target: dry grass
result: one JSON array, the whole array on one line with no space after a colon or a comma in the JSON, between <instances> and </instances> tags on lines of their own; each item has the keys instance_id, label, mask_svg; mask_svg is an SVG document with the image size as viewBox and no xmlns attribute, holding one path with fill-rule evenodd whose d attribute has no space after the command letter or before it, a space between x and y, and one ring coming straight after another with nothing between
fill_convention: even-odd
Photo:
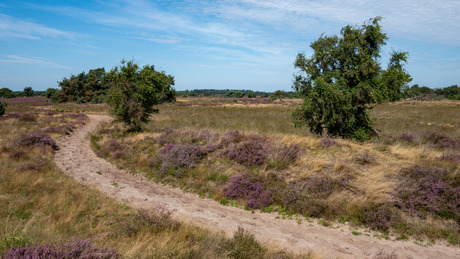
<instances>
[{"instance_id":1,"label":"dry grass","mask_svg":"<svg viewBox=\"0 0 460 259\"><path fill-rule=\"evenodd\" d=\"M133 150L132 159L109 159L120 167L128 168L134 172L142 172L164 182L187 189L223 202L223 189L233 175L249 170L268 179L275 174L281 185L299 188L298 193L305 201L305 205L290 207L293 213L299 213L308 216L315 215L308 206L318 206L319 216L331 219L346 219L359 225L366 224L366 216L378 218L373 211L382 206L392 206L393 192L401 182L402 171L415 165L427 167L434 166L446 168L451 179L460 179L459 161L438 159L447 152L454 159L460 150L440 148L419 138L409 144L400 139L401 132L418 135L429 132L446 133L456 141L460 141L460 101L417 102L411 101L377 105L371 112L376 128L380 130L381 137L366 143L362 143L346 140L335 140L339 145L323 146L321 139L311 134L305 129L294 128L290 117L296 103L274 103L261 106L260 104L224 103L209 98L191 99L178 101L190 104L186 106L170 104L161 106L159 114L153 115L144 132L138 135L124 135L122 124L114 124L104 129L94 142L95 146L102 146L111 139L117 139ZM149 166L150 159L157 156L160 148L155 139L167 129L172 129L180 135L187 132L208 130L222 136L227 132L236 130L249 134L266 134L272 142L285 145L296 143L303 149L302 154L296 161L285 166L265 166L252 168L233 162L218 152L210 154L194 168L187 169L185 176L177 177L173 175L157 178L156 169ZM424 220L400 211L401 219L398 224L391 227L391 231L413 235L427 236L431 238L448 238L453 244L459 242L458 223L443 219L437 216L431 216ZM334 182L331 193L323 198L313 200L305 187L312 181L321 181L322 177Z\"/></svg>"},{"instance_id":2,"label":"dry grass","mask_svg":"<svg viewBox=\"0 0 460 259\"><path fill-rule=\"evenodd\" d=\"M60 116L68 113L62 111L60 107L66 107L65 111L82 111L72 104L56 106L50 104L30 105L30 103L18 103L8 106L6 117L0 117L0 161L2 167L0 174L0 234L0 254L12 245L21 246L28 244L37 244L62 243L74 237L94 237L94 242L116 248L123 258L171 258L230 258L239 256L262 258L276 256L279 252L274 249L262 247L247 233L240 239L225 236L221 233L211 232L189 224L176 222L160 211L139 212L106 197L97 191L79 184L67 177L55 167L52 161L54 150L49 145L37 145L22 147L15 145L17 139L32 132L40 132L49 127L57 127L71 123L76 119L71 116ZM16 112L20 115L27 111L34 115L35 121L24 121L8 116ZM101 106L83 106L83 110L99 111ZM239 239L251 244L249 247L241 247ZM51 133L52 138L60 137L61 133ZM129 141L136 142L144 138L134 137ZM57 114L49 112L57 110ZM287 257L296 257L288 254Z\"/></svg>"}]
</instances>

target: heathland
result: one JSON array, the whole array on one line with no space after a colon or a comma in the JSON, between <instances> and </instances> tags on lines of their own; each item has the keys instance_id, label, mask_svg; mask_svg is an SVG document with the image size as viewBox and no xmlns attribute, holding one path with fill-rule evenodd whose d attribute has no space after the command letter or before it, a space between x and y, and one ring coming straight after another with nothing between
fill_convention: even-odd
<instances>
[{"instance_id":1,"label":"heathland","mask_svg":"<svg viewBox=\"0 0 460 259\"><path fill-rule=\"evenodd\" d=\"M90 138L95 153L121 168L155 181L168 184L213 199L222 204L248 210L259 210L304 222L315 220L326 228L345 224L352 235L367 235L374 230L372 238L399 240L410 240L422 246L429 246L436 242L457 247L460 237L459 229L460 219L460 102L451 100L429 101L408 100L376 105L370 113L380 137L365 143L312 135L306 128L294 128L290 114L301 101L296 99L187 97L178 99L175 103L159 105L160 113L151 116L142 133L127 133L124 124L114 122L104 126ZM9 100L6 113L1 119L1 158L3 166L0 184L0 214L5 220L0 225L0 253L7 251L11 246L40 245L66 243L75 246L74 238L90 243L98 253L103 242L108 248L117 248L119 255L137 257L149 256L162 257L290 257L287 253L269 249L257 243L251 235L241 230L232 238L171 219L168 211L137 211L103 196L96 191L81 185L68 178L51 162L56 147L54 140L88 122L85 113L107 113L107 106L100 104L52 104L45 98ZM107 248L104 253L116 253Z\"/></svg>"}]
</instances>

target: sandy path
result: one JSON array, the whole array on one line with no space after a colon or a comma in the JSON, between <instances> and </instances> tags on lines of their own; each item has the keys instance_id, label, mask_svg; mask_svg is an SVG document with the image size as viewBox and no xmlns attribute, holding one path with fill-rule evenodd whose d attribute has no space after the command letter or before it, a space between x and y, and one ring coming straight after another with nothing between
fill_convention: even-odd
<instances>
[{"instance_id":1,"label":"sandy path","mask_svg":"<svg viewBox=\"0 0 460 259\"><path fill-rule=\"evenodd\" d=\"M96 156L90 147L89 134L97 129L100 124L110 121L111 117L100 115L89 115L91 121L86 125L78 129L70 135L61 137L56 141L60 149L55 155L54 161L61 170L81 183L95 188L107 195L132 207L139 208L151 208L159 206L165 207L172 211L175 218L188 221L212 230L224 231L231 234L240 226L252 233L260 241L268 245L274 245L295 252L305 252L312 251L324 258L369 258L376 254L378 250L383 249L387 252L395 251L399 258L460 258L460 248L437 245L429 247L420 246L410 242L382 240L362 235L358 236L352 235L349 230L342 231L308 223L304 221L300 224L293 220L276 219L274 214L247 211L229 206L224 206L210 199L202 199L195 194L185 193L180 190L150 182L139 176L135 176L123 170Z\"/></svg>"}]
</instances>

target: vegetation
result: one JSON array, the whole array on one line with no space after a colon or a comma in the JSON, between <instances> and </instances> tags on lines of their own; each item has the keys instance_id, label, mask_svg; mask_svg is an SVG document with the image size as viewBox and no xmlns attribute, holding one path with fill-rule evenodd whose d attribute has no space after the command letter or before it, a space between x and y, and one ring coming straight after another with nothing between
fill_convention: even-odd
<instances>
[{"instance_id":1,"label":"vegetation","mask_svg":"<svg viewBox=\"0 0 460 259\"><path fill-rule=\"evenodd\" d=\"M61 89L56 92L52 90L47 90L46 95L48 95L58 102L67 102L71 101L79 103L85 103L89 102L96 103L101 103L103 100L107 90L107 86L103 79L105 75L105 68L98 68L96 69L91 69L88 73L82 72L77 75L71 75L70 78L63 78L63 80L57 83Z\"/></svg>"},{"instance_id":2,"label":"vegetation","mask_svg":"<svg viewBox=\"0 0 460 259\"><path fill-rule=\"evenodd\" d=\"M377 136L377 132L373 128L367 112L371 104L385 100L394 101L402 97L411 78L404 70L403 63L407 61L408 54L404 52L396 52L392 53L387 70L382 70L379 61L381 48L385 43L387 36L383 33L379 23L381 18L377 17L370 20L371 22L360 27L346 26L341 31L341 36L322 36L310 45L314 52L312 58L306 58L303 53L298 54L294 66L301 71L296 77L293 87L305 101L293 114L296 126L308 125L311 132L319 135L324 134L346 138L351 138L362 140Z\"/></svg>"},{"instance_id":3,"label":"vegetation","mask_svg":"<svg viewBox=\"0 0 460 259\"><path fill-rule=\"evenodd\" d=\"M123 125L115 124L104 128L92 141L96 150L105 150L99 154L121 167L136 173L144 173L154 180L181 187L222 203L247 209L256 209L279 212L284 218L296 215L307 217L319 217L330 222L348 222L354 226L363 226L383 232L385 236L410 236L427 238L433 241L441 237L454 244L459 241L458 222L459 208L456 199L460 184L458 174L460 139L460 128L452 126L460 122L456 115L459 111L460 105L454 101L421 102L413 101L379 104L369 113L377 127L382 130L381 137L365 144L330 137L318 138L298 128L289 126L290 113L297 103L270 103L265 106L227 102L226 98L196 99L205 102L221 101L225 105L201 105L183 106L181 102L190 103L188 99L179 99L176 103L161 105L162 112L147 124L143 133L136 135L125 135ZM119 156L120 151L130 155Z\"/></svg>"},{"instance_id":4,"label":"vegetation","mask_svg":"<svg viewBox=\"0 0 460 259\"><path fill-rule=\"evenodd\" d=\"M45 253L51 257L75 257L79 255L88 258L105 258L153 258L173 257L180 258L296 258L291 254L265 247L256 241L252 235L239 228L231 238L216 232L212 232L172 219L170 212L163 208L151 210L135 210L106 197L97 191L79 184L65 175L57 169L52 161L52 157L55 150L54 141L57 137L67 134L88 121L83 112L100 112L109 110L102 104L92 105L68 103L64 104L52 104L44 98L32 97L22 97L8 100L9 108L6 114L0 118L0 160L3 166L0 177L0 257L12 258L25 257L30 254L41 255Z\"/></svg>"},{"instance_id":5,"label":"vegetation","mask_svg":"<svg viewBox=\"0 0 460 259\"><path fill-rule=\"evenodd\" d=\"M5 114L6 110L7 103L5 102L1 102L0 100L0 116L3 116Z\"/></svg>"},{"instance_id":6,"label":"vegetation","mask_svg":"<svg viewBox=\"0 0 460 259\"><path fill-rule=\"evenodd\" d=\"M146 65L142 69L132 61L122 61L120 68L116 67L109 72L105 77L106 83L109 88L109 93L107 97L107 103L113 108L112 112L117 119L129 125L129 131L139 131L141 128L141 123L146 122L151 114L159 111L153 106L168 101L173 101L175 98L175 92L173 88L174 82L173 76L167 75L164 71L160 72L156 71L153 66Z\"/></svg>"}]
</instances>

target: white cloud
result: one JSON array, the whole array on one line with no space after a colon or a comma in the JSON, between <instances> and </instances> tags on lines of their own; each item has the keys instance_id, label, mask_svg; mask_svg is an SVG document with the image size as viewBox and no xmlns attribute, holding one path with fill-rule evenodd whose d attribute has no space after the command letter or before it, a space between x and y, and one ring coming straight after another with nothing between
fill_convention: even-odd
<instances>
[{"instance_id":1,"label":"white cloud","mask_svg":"<svg viewBox=\"0 0 460 259\"><path fill-rule=\"evenodd\" d=\"M48 37L56 38L60 37L73 38L75 34L47 27L42 25L21 20L4 14L0 14L0 38L19 38L24 39L37 40Z\"/></svg>"},{"instance_id":2,"label":"white cloud","mask_svg":"<svg viewBox=\"0 0 460 259\"><path fill-rule=\"evenodd\" d=\"M60 68L71 69L70 67L61 65L58 64L50 61L46 58L38 57L26 57L15 55L6 55L5 58L0 58L0 62L3 63L13 63L26 64L41 65L39 66L53 67Z\"/></svg>"}]
</instances>

